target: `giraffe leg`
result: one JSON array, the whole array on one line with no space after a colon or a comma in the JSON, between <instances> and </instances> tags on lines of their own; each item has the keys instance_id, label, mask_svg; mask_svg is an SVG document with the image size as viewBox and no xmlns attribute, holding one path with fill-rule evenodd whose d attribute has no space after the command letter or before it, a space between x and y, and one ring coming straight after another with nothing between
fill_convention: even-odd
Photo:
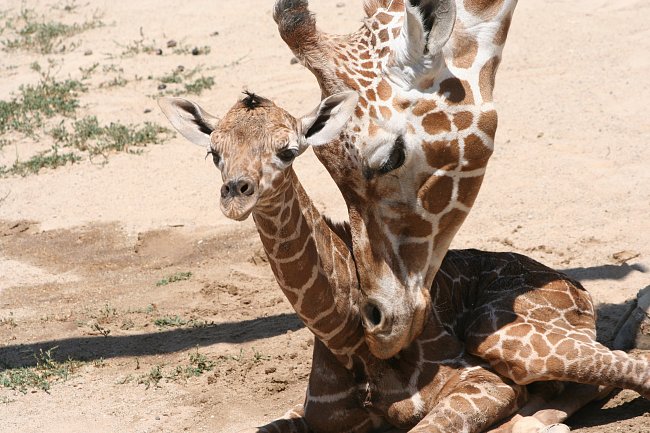
<instances>
[{"instance_id":1,"label":"giraffe leg","mask_svg":"<svg viewBox=\"0 0 650 433\"><path fill-rule=\"evenodd\" d=\"M455 432L476 433L481 432L491 425L499 422L517 411L527 396L527 392L525 388L505 380L496 374L481 367L475 367L467 373L462 375L462 379L433 408L409 433L448 433Z\"/></svg>"},{"instance_id":2,"label":"giraffe leg","mask_svg":"<svg viewBox=\"0 0 650 433\"><path fill-rule=\"evenodd\" d=\"M304 417L304 408L302 404L300 404L287 412L283 417L273 421L261 427L251 428L239 431L238 433L310 433L311 431Z\"/></svg>"},{"instance_id":3,"label":"giraffe leg","mask_svg":"<svg viewBox=\"0 0 650 433\"><path fill-rule=\"evenodd\" d=\"M532 392L528 401L510 420L494 429L488 433L559 433L571 431L562 423L576 412L592 401L603 398L611 392L613 388L573 383L562 384L560 390L555 391L549 387L543 387L541 392ZM548 383L548 385L561 385L558 383ZM535 385L546 385L546 382Z\"/></svg>"},{"instance_id":4,"label":"giraffe leg","mask_svg":"<svg viewBox=\"0 0 650 433\"><path fill-rule=\"evenodd\" d=\"M596 341L595 315L590 295L576 283L561 274L556 273L546 277L544 284L534 281L521 284L513 288L511 279L504 280L502 285L492 284L491 300L474 311L474 319L466 331L466 347L470 353L488 361L496 372L520 384L555 380L630 389L638 392L646 398L650 398L650 359L611 349Z\"/></svg>"},{"instance_id":5,"label":"giraffe leg","mask_svg":"<svg viewBox=\"0 0 650 433\"><path fill-rule=\"evenodd\" d=\"M520 324L504 327L484 341L488 344L480 343L477 351L469 350L474 354L488 361L496 372L520 384L527 384L538 381L562 381L596 385L605 385L616 388L631 389L650 399L650 359L629 354L622 351L613 351L596 341L592 336L577 329L565 332L555 329L550 331L542 324L531 325L525 322L524 328L530 330L530 335L521 336ZM501 339L503 343L491 348L490 340L496 337ZM546 344L542 347L535 347L535 334Z\"/></svg>"}]
</instances>

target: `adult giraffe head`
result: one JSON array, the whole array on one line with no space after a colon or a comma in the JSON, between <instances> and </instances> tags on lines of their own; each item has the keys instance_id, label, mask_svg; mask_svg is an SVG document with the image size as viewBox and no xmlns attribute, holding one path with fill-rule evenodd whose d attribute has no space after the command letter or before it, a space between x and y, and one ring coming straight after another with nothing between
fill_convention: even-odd
<instances>
[{"instance_id":1,"label":"adult giraffe head","mask_svg":"<svg viewBox=\"0 0 650 433\"><path fill-rule=\"evenodd\" d=\"M411 342L422 330L430 308L430 286L450 243L474 203L491 153L498 119L491 100L494 80L516 0L395 0L365 0L366 17L359 31L343 36L329 35L319 30L306 0L277 0L274 14L281 36L301 62L316 76L324 97L345 90L359 92L359 101L352 119L336 140L314 150L335 180L348 206L353 240L353 250L364 300L362 307L366 337L373 353L380 358L390 358Z\"/></svg>"}]
</instances>

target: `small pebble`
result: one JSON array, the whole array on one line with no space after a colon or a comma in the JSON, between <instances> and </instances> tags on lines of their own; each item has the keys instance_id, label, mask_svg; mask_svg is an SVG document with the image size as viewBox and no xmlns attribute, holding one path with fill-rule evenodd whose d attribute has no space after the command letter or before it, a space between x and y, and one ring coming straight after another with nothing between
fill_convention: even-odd
<instances>
[{"instance_id":1,"label":"small pebble","mask_svg":"<svg viewBox=\"0 0 650 433\"><path fill-rule=\"evenodd\" d=\"M158 85L158 90L165 90L167 87L167 85L163 83L162 83Z\"/></svg>"},{"instance_id":2,"label":"small pebble","mask_svg":"<svg viewBox=\"0 0 650 433\"><path fill-rule=\"evenodd\" d=\"M300 63L299 62L299 60L295 57L293 57L290 61L291 66L292 65Z\"/></svg>"},{"instance_id":3,"label":"small pebble","mask_svg":"<svg viewBox=\"0 0 650 433\"><path fill-rule=\"evenodd\" d=\"M182 65L178 65L176 69L179 72L183 72L185 69L186 68Z\"/></svg>"},{"instance_id":4,"label":"small pebble","mask_svg":"<svg viewBox=\"0 0 650 433\"><path fill-rule=\"evenodd\" d=\"M337 8L341 8L345 7L345 3L343 2L338 2L336 5Z\"/></svg>"},{"instance_id":5,"label":"small pebble","mask_svg":"<svg viewBox=\"0 0 650 433\"><path fill-rule=\"evenodd\" d=\"M84 56L89 56L93 54L93 51L91 50L87 50L84 52Z\"/></svg>"},{"instance_id":6,"label":"small pebble","mask_svg":"<svg viewBox=\"0 0 650 433\"><path fill-rule=\"evenodd\" d=\"M162 49L156 49L155 54L158 55L162 55L163 53Z\"/></svg>"},{"instance_id":7,"label":"small pebble","mask_svg":"<svg viewBox=\"0 0 650 433\"><path fill-rule=\"evenodd\" d=\"M160 417L158 416L155 417L156 420L160 420Z\"/></svg>"},{"instance_id":8,"label":"small pebble","mask_svg":"<svg viewBox=\"0 0 650 433\"><path fill-rule=\"evenodd\" d=\"M145 112L143 113L148 114L152 112L152 110L148 108L143 111Z\"/></svg>"},{"instance_id":9,"label":"small pebble","mask_svg":"<svg viewBox=\"0 0 650 433\"><path fill-rule=\"evenodd\" d=\"M191 54L195 56L201 54L201 50L200 52L199 48L196 47L192 49Z\"/></svg>"},{"instance_id":10,"label":"small pebble","mask_svg":"<svg viewBox=\"0 0 650 433\"><path fill-rule=\"evenodd\" d=\"M215 31L211 33L210 36L219 36L220 32L219 34L219 31Z\"/></svg>"},{"instance_id":11,"label":"small pebble","mask_svg":"<svg viewBox=\"0 0 650 433\"><path fill-rule=\"evenodd\" d=\"M167 47L170 48L176 47L177 46L177 42L174 40L169 40L167 43Z\"/></svg>"}]
</instances>

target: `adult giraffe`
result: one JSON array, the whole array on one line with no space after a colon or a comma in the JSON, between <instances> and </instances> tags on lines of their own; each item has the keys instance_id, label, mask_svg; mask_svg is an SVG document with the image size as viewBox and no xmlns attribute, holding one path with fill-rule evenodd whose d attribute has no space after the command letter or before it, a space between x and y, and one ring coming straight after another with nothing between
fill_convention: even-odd
<instances>
[{"instance_id":1,"label":"adult giraffe","mask_svg":"<svg viewBox=\"0 0 650 433\"><path fill-rule=\"evenodd\" d=\"M353 251L361 286L364 330L370 350L378 358L389 359L410 345L422 330L432 310L438 313L446 308L450 296L433 281L451 241L471 207L478 192L493 146L497 117L492 100L495 76L516 0L419 0L370 0L365 2L367 16L361 29L347 36L332 36L318 30L306 0L278 0L274 15L282 37L299 59L316 75L324 96L344 90L355 90L361 97L351 122L335 141L314 149L340 188L349 209ZM633 383L646 398L650 397L650 363L610 349L596 343L592 316L573 317L571 311L586 312L591 301L578 284L571 290L557 290L553 283L531 290L523 280L513 279L509 290L484 291L470 306L471 315L459 330L469 352L490 362L495 371L521 385L545 379L594 384Z\"/></svg>"},{"instance_id":2,"label":"adult giraffe","mask_svg":"<svg viewBox=\"0 0 650 433\"><path fill-rule=\"evenodd\" d=\"M353 250L365 299L363 307L365 331L371 349L378 357L389 358L408 345L421 331L431 304L429 288L453 237L469 212L480 187L493 146L498 117L491 98L495 75L517 0L422 0L369 0L364 3L367 17L359 31L343 36L332 36L318 30L306 0L278 0L274 15L282 37L302 63L315 74L324 96L345 90L354 90L361 96L355 114L338 141L314 150L337 184L348 206L353 239Z\"/></svg>"}]
</instances>

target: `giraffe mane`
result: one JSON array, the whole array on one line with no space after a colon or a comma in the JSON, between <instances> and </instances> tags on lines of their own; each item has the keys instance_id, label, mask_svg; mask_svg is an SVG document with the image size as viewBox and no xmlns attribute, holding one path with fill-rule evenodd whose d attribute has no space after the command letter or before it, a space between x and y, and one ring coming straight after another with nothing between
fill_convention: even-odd
<instances>
[{"instance_id":1,"label":"giraffe mane","mask_svg":"<svg viewBox=\"0 0 650 433\"><path fill-rule=\"evenodd\" d=\"M324 221L328 226L346 245L351 252L352 250L352 238L350 225L348 221L340 221L342 222L333 221L329 216L323 215L322 217Z\"/></svg>"}]
</instances>

